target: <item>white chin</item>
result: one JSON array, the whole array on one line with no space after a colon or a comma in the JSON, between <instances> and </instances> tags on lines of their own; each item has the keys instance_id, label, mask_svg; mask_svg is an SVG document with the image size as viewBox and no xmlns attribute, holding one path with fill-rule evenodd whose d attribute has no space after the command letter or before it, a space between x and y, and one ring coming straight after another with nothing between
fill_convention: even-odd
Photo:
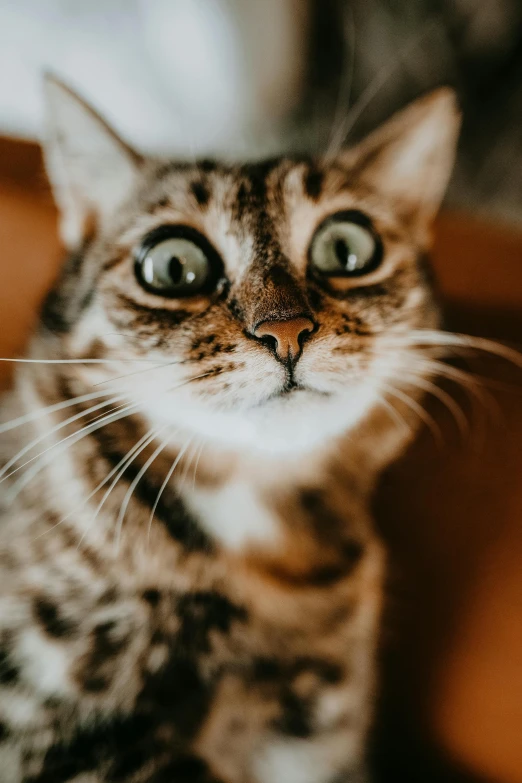
<instances>
[{"instance_id":1,"label":"white chin","mask_svg":"<svg viewBox=\"0 0 522 783\"><path fill-rule=\"evenodd\" d=\"M345 392L341 394L325 395L303 390L296 390L289 394L271 400L264 405L247 412L245 417L255 433L254 445L260 450L277 453L306 452L319 447L353 428L367 414L372 403L368 394L364 395L354 392Z\"/></svg>"},{"instance_id":2,"label":"white chin","mask_svg":"<svg viewBox=\"0 0 522 783\"><path fill-rule=\"evenodd\" d=\"M335 394L327 395L305 390L296 390L288 394L273 398L255 407L233 411L217 411L200 404L189 405L178 412L183 415L180 421L172 422L217 445L227 448L278 454L302 453L319 448L332 439L341 435L353 428L365 417L378 401L376 391L369 383Z\"/></svg>"}]
</instances>

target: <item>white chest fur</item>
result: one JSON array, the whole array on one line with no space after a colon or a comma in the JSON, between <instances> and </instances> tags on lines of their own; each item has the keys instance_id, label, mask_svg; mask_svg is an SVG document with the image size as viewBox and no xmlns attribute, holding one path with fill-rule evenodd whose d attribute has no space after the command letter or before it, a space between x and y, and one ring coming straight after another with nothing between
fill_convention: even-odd
<instances>
[{"instance_id":1,"label":"white chest fur","mask_svg":"<svg viewBox=\"0 0 522 783\"><path fill-rule=\"evenodd\" d=\"M231 550L239 550L249 543L276 545L279 534L278 520L269 508L258 490L240 478L238 478L215 489L197 488L184 498L206 531Z\"/></svg>"}]
</instances>

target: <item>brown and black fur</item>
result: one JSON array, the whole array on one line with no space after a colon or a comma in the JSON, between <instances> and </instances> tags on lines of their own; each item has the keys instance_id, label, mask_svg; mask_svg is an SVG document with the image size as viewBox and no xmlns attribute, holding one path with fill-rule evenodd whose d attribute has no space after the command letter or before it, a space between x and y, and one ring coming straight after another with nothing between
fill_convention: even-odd
<instances>
[{"instance_id":1,"label":"brown and black fur","mask_svg":"<svg viewBox=\"0 0 522 783\"><path fill-rule=\"evenodd\" d=\"M78 170L72 170L73 188L57 180L51 151L49 168L64 215L64 236L72 251L47 302L27 356L76 364L21 364L2 421L48 409L0 435L4 465L31 440L41 439L7 470L0 510L0 759L4 783L332 783L363 781L365 738L371 719L384 556L367 508L378 471L398 455L409 437L370 390L373 377L393 382L413 361L412 345L391 340L408 330L434 327L438 320L425 270L430 224L450 172L456 124L453 100L445 91L420 103L360 148L333 161L284 159L246 165L160 163L141 160L111 136L109 141L133 184L108 205L107 189L78 201ZM180 300L158 297L141 289L133 272L133 250L145 234L163 225L181 222L203 233L224 263L220 280L212 293ZM368 214L384 248L384 264L366 280L322 282L311 272L307 252L315 226L332 211L354 208ZM401 193L400 139L432 115L447 129L442 151L419 163L419 180L435 171L432 198L420 198L413 178ZM313 326L303 338L299 360L280 363L272 342L255 338L256 325L270 319L308 318ZM145 447L123 469L109 494L98 486L142 438ZM412 426L412 411L398 398L394 408ZM54 83L55 101L78 101ZM119 417L110 413L119 400L133 406ZM162 450L159 430L167 421L171 437ZM106 397L82 399L106 388ZM81 398L62 410L59 403Z\"/></svg>"}]
</instances>

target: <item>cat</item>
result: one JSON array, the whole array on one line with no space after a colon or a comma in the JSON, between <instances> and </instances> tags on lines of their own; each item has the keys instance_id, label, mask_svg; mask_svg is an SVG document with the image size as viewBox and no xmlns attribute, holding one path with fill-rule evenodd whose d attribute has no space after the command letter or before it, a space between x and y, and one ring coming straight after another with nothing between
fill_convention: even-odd
<instances>
[{"instance_id":1,"label":"cat","mask_svg":"<svg viewBox=\"0 0 522 783\"><path fill-rule=\"evenodd\" d=\"M453 91L443 87L413 103L356 146L331 159L283 158L240 164L203 160L194 163L145 159L122 142L100 117L60 82L50 77L46 84L49 124L44 156L60 213L60 230L68 255L4 403L0 428L3 460L0 511L0 760L3 783L325 783L367 781L365 750L376 689L376 656L386 554L369 515L372 491L380 471L399 456L415 432L422 383L434 370L420 349L440 323L428 263L432 223L451 175L460 120Z\"/></svg>"}]
</instances>

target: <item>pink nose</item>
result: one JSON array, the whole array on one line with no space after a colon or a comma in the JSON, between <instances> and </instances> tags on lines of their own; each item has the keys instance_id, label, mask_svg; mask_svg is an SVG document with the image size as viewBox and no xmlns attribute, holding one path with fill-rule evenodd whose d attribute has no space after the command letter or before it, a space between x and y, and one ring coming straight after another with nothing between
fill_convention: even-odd
<instances>
[{"instance_id":1,"label":"pink nose","mask_svg":"<svg viewBox=\"0 0 522 783\"><path fill-rule=\"evenodd\" d=\"M304 334L312 332L314 328L314 323L309 319L304 317L300 317L284 321L265 321L258 325L254 331L254 336L260 339L268 337L274 339L275 343L275 349L277 356L282 362L295 361L301 353L301 347L300 340Z\"/></svg>"}]
</instances>

